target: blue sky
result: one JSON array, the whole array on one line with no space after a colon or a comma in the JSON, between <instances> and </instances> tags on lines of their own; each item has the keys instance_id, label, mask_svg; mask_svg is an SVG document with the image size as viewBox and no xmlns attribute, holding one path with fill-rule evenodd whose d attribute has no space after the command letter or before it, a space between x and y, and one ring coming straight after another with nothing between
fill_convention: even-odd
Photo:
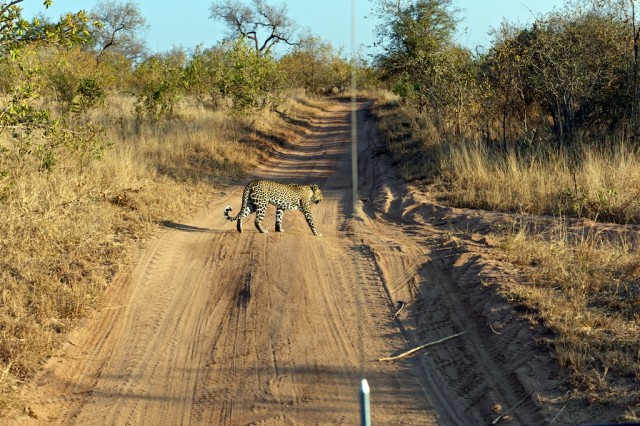
<instances>
[{"instance_id":1,"label":"blue sky","mask_svg":"<svg viewBox=\"0 0 640 426\"><path fill-rule=\"evenodd\" d=\"M149 26L145 34L147 46L151 52L165 52L176 46L191 49L200 44L206 47L216 44L224 35L224 25L209 18L209 7L212 0L136 0ZM538 0L534 2L518 0L453 0L454 5L460 9L460 21L457 42L473 50L478 46L489 46L491 38L488 34L491 28L497 28L504 19L515 23L526 24L531 22L539 15L549 12L555 7L559 8L564 4L564 0ZM299 26L309 28L311 32L332 43L334 47L344 49L345 53L349 53L351 46L351 0L287 0L288 14ZM91 10L98 0L54 0L53 7L46 11L41 0L26 0L20 4L23 8L25 18L40 13L56 18L68 11ZM374 40L374 29L376 22L370 16L374 4L373 0L356 0L356 45L371 46ZM270 4L281 4L283 0L272 0Z\"/></svg>"}]
</instances>

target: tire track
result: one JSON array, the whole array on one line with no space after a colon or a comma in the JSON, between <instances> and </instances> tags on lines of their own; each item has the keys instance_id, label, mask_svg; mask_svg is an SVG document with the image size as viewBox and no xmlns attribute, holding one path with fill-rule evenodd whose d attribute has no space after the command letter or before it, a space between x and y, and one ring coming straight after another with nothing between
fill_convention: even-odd
<instances>
[{"instance_id":1,"label":"tire track","mask_svg":"<svg viewBox=\"0 0 640 426\"><path fill-rule=\"evenodd\" d=\"M184 264L186 260L181 245L161 245L144 270L140 284L132 295L132 299L125 322L129 333L120 344L122 348L112 356L110 362L103 368L102 379L95 385L104 396L94 409L89 403L85 405L85 411L93 417L93 409L117 423L134 424L139 420L142 410L140 406L143 401L154 398L156 377L162 369L160 365L175 347L177 338L186 306L179 302L183 299L179 298L180 281L176 279L180 265ZM74 420L80 423L85 423L85 413L79 413Z\"/></svg>"},{"instance_id":2,"label":"tire track","mask_svg":"<svg viewBox=\"0 0 640 426\"><path fill-rule=\"evenodd\" d=\"M385 223L385 241L380 240L381 231L367 234L367 243L363 252L364 258L374 260L390 307L395 306L400 297L411 301L406 318L399 317L397 321L407 348L415 347L426 341L433 341L464 331L464 336L424 352L407 361L422 384L442 424L480 424L499 415L491 409L496 402L506 407L513 406L528 393L513 369L505 368L504 349L490 333L485 317L477 308L481 295L468 295L482 289L480 256L466 254L465 250L454 246L445 251L441 249L430 257L418 242L409 243L402 235L404 229L395 229L393 224ZM521 411L512 415L519 424L537 424L543 421L536 407L530 400ZM403 242L405 254L394 250L394 240ZM418 271L419 280L408 274L398 273L404 270ZM513 358L527 355L523 349L522 354L516 352L509 355ZM515 327L502 341L518 331ZM372 268L371 262L365 262Z\"/></svg>"},{"instance_id":3,"label":"tire track","mask_svg":"<svg viewBox=\"0 0 640 426\"><path fill-rule=\"evenodd\" d=\"M444 305L449 307L448 317L455 326L455 330L448 328L435 331L435 337L458 330L466 330L465 336L447 347L433 350L436 370L441 376L446 385L455 391L447 397L455 400L460 414L473 415L470 419L477 423L496 415L489 407L498 402L504 406L513 406L527 393L522 384L514 375L507 372L499 354L505 349L495 344L495 339L489 336L484 318L475 311L473 305L460 299L464 293L443 273L446 269L437 259L434 266L430 266L424 271L436 288L431 292L422 294L422 298L431 298ZM536 424L542 421L535 406L531 405L513 416L522 424ZM439 363L452 358L456 360L455 364L464 368L436 368ZM483 405L478 405L482 401L486 401ZM482 323L483 329L478 326Z\"/></svg>"},{"instance_id":4,"label":"tire track","mask_svg":"<svg viewBox=\"0 0 640 426\"><path fill-rule=\"evenodd\" d=\"M402 191L389 185L395 179L389 173L392 168L377 159L363 167L366 185L362 185L361 197L367 200L359 214L363 226L356 233L366 234L366 256L375 260L388 298L392 306L402 299L409 302L406 316L396 319L408 349L426 341L433 341L464 331L461 337L429 349L408 360L417 378L421 380L442 424L483 424L499 415L492 409L496 402L506 407L516 405L528 392L516 373L511 360L526 356L525 350L509 352L509 363L505 358L504 340L498 339L487 323L483 309L482 299L491 292L482 285L482 278L485 273L481 255L473 252L468 244L448 241L448 230L443 231L427 223L410 222L405 224L406 204ZM537 407L530 398L511 417L519 424L539 424L545 422ZM374 134L368 133L369 144L361 145L360 154L362 158L374 158L376 140ZM528 325L522 323L513 328L515 333ZM402 251L393 250L402 246Z\"/></svg>"}]
</instances>

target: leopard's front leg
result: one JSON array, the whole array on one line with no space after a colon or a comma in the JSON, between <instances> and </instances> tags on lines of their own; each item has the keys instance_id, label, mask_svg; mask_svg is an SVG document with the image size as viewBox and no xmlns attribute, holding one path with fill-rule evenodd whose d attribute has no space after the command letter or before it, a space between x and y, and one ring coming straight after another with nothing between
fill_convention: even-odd
<instances>
[{"instance_id":1,"label":"leopard's front leg","mask_svg":"<svg viewBox=\"0 0 640 426\"><path fill-rule=\"evenodd\" d=\"M313 217L308 207L309 206L307 206L303 204L300 208L300 209L304 215L307 222L313 234L317 236L322 236L322 234L318 232L315 226Z\"/></svg>"}]
</instances>

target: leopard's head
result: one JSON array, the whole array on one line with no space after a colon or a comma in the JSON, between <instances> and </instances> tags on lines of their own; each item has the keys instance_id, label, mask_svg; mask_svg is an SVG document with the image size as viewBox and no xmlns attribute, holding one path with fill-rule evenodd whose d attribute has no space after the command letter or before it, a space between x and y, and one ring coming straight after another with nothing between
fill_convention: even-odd
<instances>
[{"instance_id":1,"label":"leopard's head","mask_svg":"<svg viewBox=\"0 0 640 426\"><path fill-rule=\"evenodd\" d=\"M310 187L312 191L311 202L315 204L319 204L323 199L323 196L321 191L318 186L314 184L310 186Z\"/></svg>"}]
</instances>

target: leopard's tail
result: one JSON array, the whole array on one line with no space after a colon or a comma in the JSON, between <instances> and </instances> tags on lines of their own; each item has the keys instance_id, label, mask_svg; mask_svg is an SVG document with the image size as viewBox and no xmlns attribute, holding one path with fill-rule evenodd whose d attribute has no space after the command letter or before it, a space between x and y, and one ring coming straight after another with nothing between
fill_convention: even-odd
<instances>
[{"instance_id":1,"label":"leopard's tail","mask_svg":"<svg viewBox=\"0 0 640 426\"><path fill-rule=\"evenodd\" d=\"M224 214L225 218L229 221L234 221L238 220L242 213L247 207L249 200L249 196L250 190L248 185L243 192L242 200L242 204L238 215L234 216L230 216L229 213L233 210L231 206L225 207Z\"/></svg>"},{"instance_id":2,"label":"leopard's tail","mask_svg":"<svg viewBox=\"0 0 640 426\"><path fill-rule=\"evenodd\" d=\"M239 214L234 217L232 217L229 215L229 211L230 212L233 210L231 206L227 206L226 208L225 206L224 214L225 218L229 221L236 221L238 218Z\"/></svg>"}]
</instances>

